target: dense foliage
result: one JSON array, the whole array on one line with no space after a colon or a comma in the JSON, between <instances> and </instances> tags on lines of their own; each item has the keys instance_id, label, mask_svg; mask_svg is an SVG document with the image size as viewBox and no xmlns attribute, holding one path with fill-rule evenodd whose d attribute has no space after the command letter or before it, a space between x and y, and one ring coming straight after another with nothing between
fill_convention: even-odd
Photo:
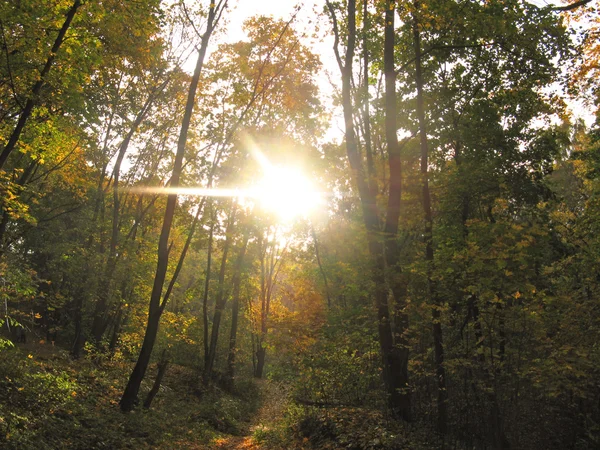
<instances>
[{"instance_id":1,"label":"dense foliage","mask_svg":"<svg viewBox=\"0 0 600 450\"><path fill-rule=\"evenodd\" d=\"M326 0L283 19L265 15L246 18L243 37L232 39L227 28L228 2L158 1L8 0L0 2L0 319L0 446L11 448L215 448L498 449L591 449L600 447L600 116L598 112L598 12L588 0L565 7L539 6L523 0L454 1ZM308 185L287 186L298 171L323 195L309 199ZM334 45L326 54L316 54L315 35ZM270 173L277 174L277 185L260 183ZM571 109L582 104L588 124Z\"/></svg>"}]
</instances>

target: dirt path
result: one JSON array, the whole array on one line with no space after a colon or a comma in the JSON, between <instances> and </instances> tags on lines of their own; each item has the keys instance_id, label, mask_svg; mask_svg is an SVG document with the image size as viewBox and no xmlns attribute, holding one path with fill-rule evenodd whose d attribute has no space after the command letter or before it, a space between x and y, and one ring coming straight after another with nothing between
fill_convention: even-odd
<instances>
[{"instance_id":1,"label":"dirt path","mask_svg":"<svg viewBox=\"0 0 600 450\"><path fill-rule=\"evenodd\" d=\"M256 412L250 425L243 436L231 436L219 439L215 443L214 449L241 450L257 450L266 449L266 447L259 444L254 441L253 437L256 431L261 429L265 431L269 430L282 416L285 408L287 396L283 388L279 385L266 380L257 381L261 392L262 404Z\"/></svg>"}]
</instances>

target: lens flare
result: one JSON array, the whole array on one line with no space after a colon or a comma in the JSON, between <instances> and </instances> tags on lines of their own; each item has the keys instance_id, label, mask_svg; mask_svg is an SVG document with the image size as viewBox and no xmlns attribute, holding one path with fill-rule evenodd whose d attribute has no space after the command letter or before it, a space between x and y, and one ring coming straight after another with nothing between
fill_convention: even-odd
<instances>
[{"instance_id":1,"label":"lens flare","mask_svg":"<svg viewBox=\"0 0 600 450\"><path fill-rule=\"evenodd\" d=\"M282 221L289 221L295 218L306 215L319 206L322 202L322 197L320 193L315 190L310 181L300 170L291 167L271 166L264 174L258 185L253 191L253 197L257 199L262 207L277 214Z\"/></svg>"},{"instance_id":2,"label":"lens flare","mask_svg":"<svg viewBox=\"0 0 600 450\"><path fill-rule=\"evenodd\" d=\"M276 214L280 221L287 222L299 217L305 216L324 204L322 194L316 190L308 177L304 175L299 168L272 164L269 160L250 139L247 140L248 148L253 157L257 162L262 172L262 178L251 187L226 189L220 188L178 187L136 187L128 188L127 191L144 194L198 196L246 198L255 200L263 210Z\"/></svg>"}]
</instances>

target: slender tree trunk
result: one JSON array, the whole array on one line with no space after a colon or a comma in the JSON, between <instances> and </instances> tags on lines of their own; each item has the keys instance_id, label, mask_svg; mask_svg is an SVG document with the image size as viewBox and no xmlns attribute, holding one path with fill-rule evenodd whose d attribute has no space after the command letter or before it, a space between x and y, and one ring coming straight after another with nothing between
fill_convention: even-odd
<instances>
[{"instance_id":1,"label":"slender tree trunk","mask_svg":"<svg viewBox=\"0 0 600 450\"><path fill-rule=\"evenodd\" d=\"M256 345L256 335L252 331L251 335L252 363L253 371L253 375L256 371L256 354L255 349L257 348Z\"/></svg>"},{"instance_id":2,"label":"slender tree trunk","mask_svg":"<svg viewBox=\"0 0 600 450\"><path fill-rule=\"evenodd\" d=\"M371 135L370 110L369 81L369 57L368 32L370 25L368 10L368 0L363 0L363 74L364 82L363 118L365 150L367 163L368 183L370 192L372 196L377 196L377 187L376 174Z\"/></svg>"},{"instance_id":3,"label":"slender tree trunk","mask_svg":"<svg viewBox=\"0 0 600 450\"><path fill-rule=\"evenodd\" d=\"M92 225L96 225L101 206L104 201L104 194L105 196L104 186L109 159L107 153L108 151L110 134L112 130L113 123L116 112L116 100L112 106L103 142L101 157L102 158L100 171L96 190L96 194L92 218ZM94 237L90 234L90 240ZM119 85L120 87L121 80L119 80Z\"/></svg>"},{"instance_id":4,"label":"slender tree trunk","mask_svg":"<svg viewBox=\"0 0 600 450\"><path fill-rule=\"evenodd\" d=\"M154 398L159 391L162 380L165 374L169 364L169 362L166 351L164 349L160 360L158 364L158 371L153 386L149 392L145 400L143 405L145 409L150 409L151 405Z\"/></svg>"},{"instance_id":5,"label":"slender tree trunk","mask_svg":"<svg viewBox=\"0 0 600 450\"><path fill-rule=\"evenodd\" d=\"M261 306L259 327L256 338L256 363L254 366L254 378L262 378L266 354L266 348L263 347L263 342L268 329L267 324L267 298L269 294L270 275L271 271L267 269L268 248L269 244L268 239L268 232L267 235L262 237L261 242L261 281L260 294ZM273 254L275 251L273 248Z\"/></svg>"},{"instance_id":6,"label":"slender tree trunk","mask_svg":"<svg viewBox=\"0 0 600 450\"><path fill-rule=\"evenodd\" d=\"M166 304L174 288L176 282L181 271L195 232L196 227L206 198L205 196L203 200L200 204L192 222L187 238L179 258L178 263L165 293L163 302Z\"/></svg>"},{"instance_id":7,"label":"slender tree trunk","mask_svg":"<svg viewBox=\"0 0 600 450\"><path fill-rule=\"evenodd\" d=\"M208 306L209 288L211 273L212 253L214 229L216 218L216 213L213 212L212 216L207 249L207 261L205 281L203 297L203 304L202 308L203 316L203 335L204 359L205 367L209 356L209 335Z\"/></svg>"},{"instance_id":8,"label":"slender tree trunk","mask_svg":"<svg viewBox=\"0 0 600 450\"><path fill-rule=\"evenodd\" d=\"M432 326L438 395L437 403L438 411L438 430L444 435L447 431L447 404L448 400L446 384L446 377L444 363L444 351L439 302L436 288L432 278L432 274L434 262L433 239L433 225L429 184L428 161L428 141L424 107L424 83L422 71L422 55L418 16L420 4L416 0L413 16L413 40L415 56L415 79L417 90L417 112L419 127L421 158L422 194L422 202L425 220L424 236L426 249L425 256L427 267L427 277L428 293L432 302Z\"/></svg>"},{"instance_id":9,"label":"slender tree trunk","mask_svg":"<svg viewBox=\"0 0 600 450\"><path fill-rule=\"evenodd\" d=\"M34 108L39 100L39 95L46 81L46 78L54 62L56 55L65 39L66 34L77 11L81 5L81 0L75 0L71 7L68 11L64 22L54 43L44 66L39 75L38 79L32 88L31 93L20 116L16 126L11 135L6 145L0 154L0 169L3 168L9 156L16 146L20 138L22 132Z\"/></svg>"},{"instance_id":10,"label":"slender tree trunk","mask_svg":"<svg viewBox=\"0 0 600 450\"><path fill-rule=\"evenodd\" d=\"M111 236L108 259L106 265L103 277L99 284L98 296L98 300L96 304L92 326L92 335L96 344L100 343L105 332L109 321L108 312L108 308L111 301L113 280L117 265L117 250L119 243L119 226L121 209L120 200L120 172L123 161L130 144L131 140L145 117L156 97L166 85L166 81L150 93L146 101L141 109L138 113L127 134L120 145L117 153L117 157L113 171L113 207Z\"/></svg>"},{"instance_id":11,"label":"slender tree trunk","mask_svg":"<svg viewBox=\"0 0 600 450\"><path fill-rule=\"evenodd\" d=\"M91 331L91 336L96 346L100 345L102 338L109 323L108 310L112 288L112 281L116 266L116 259L109 256L104 272L98 286L98 299L95 306Z\"/></svg>"},{"instance_id":12,"label":"slender tree trunk","mask_svg":"<svg viewBox=\"0 0 600 450\"><path fill-rule=\"evenodd\" d=\"M148 366L158 331L160 319L164 307L161 303L162 292L166 276L169 257L169 240L177 199L177 194L170 194L167 199L167 203L158 248L158 259L156 272L150 300L148 320L144 340L138 360L133 370L120 402L121 410L125 412L131 411L137 401L139 389ZM194 73L189 90L184 116L180 133L171 181L171 187L178 188L183 162L188 132L191 120L199 78L202 70L209 40L224 8L227 4L227 0L222 0L216 5L211 1L207 21L206 31L203 36Z\"/></svg>"},{"instance_id":13,"label":"slender tree trunk","mask_svg":"<svg viewBox=\"0 0 600 450\"><path fill-rule=\"evenodd\" d=\"M109 351L113 357L118 343L121 328L123 312L122 307L120 307L115 318L115 323L113 327L112 334L109 345Z\"/></svg>"},{"instance_id":14,"label":"slender tree trunk","mask_svg":"<svg viewBox=\"0 0 600 450\"><path fill-rule=\"evenodd\" d=\"M283 263L283 257L287 247L280 249L277 238L277 227L273 227L273 235L269 237L270 227L260 239L259 244L260 252L261 274L260 299L261 302L260 319L259 327L254 328L256 335L256 364L254 367L254 376L257 378L262 378L266 359L266 348L264 344L268 331L268 322L273 291L278 275Z\"/></svg>"},{"instance_id":15,"label":"slender tree trunk","mask_svg":"<svg viewBox=\"0 0 600 450\"><path fill-rule=\"evenodd\" d=\"M75 338L72 345L71 351L71 355L73 359L78 359L81 357L81 353L85 344L85 338L83 326L83 296L81 293L77 293L75 300L74 322L75 328Z\"/></svg>"},{"instance_id":16,"label":"slender tree trunk","mask_svg":"<svg viewBox=\"0 0 600 450\"><path fill-rule=\"evenodd\" d=\"M394 336L404 336L403 327L409 326L406 317L401 321L396 321L400 328L393 334L388 297L388 285L386 277L386 258L385 245L390 245L396 240L388 238L382 243L379 214L375 194L369 187L358 146L353 117L352 90L352 69L356 37L356 0L349 0L347 4L348 30L348 38L344 61L340 56L338 48L339 42L339 33L334 6L327 0L325 1L332 17L335 39L334 50L342 76L342 102L344 117L347 155L360 196L364 222L369 243L369 250L372 260L372 277L375 287L375 304L377 312L379 340L383 366L383 379L388 396L388 403L394 415L405 420L411 420L410 397L408 390L408 347L395 345ZM387 151L390 155L390 171L395 174L388 201L388 217L386 221L386 231L390 230L395 219L397 229L398 218L393 215L399 213L400 189L400 168L396 145ZM390 29L393 33L394 3L387 1L386 6L386 44L388 61L386 68L390 63ZM395 295L397 304L401 304L404 298L400 295L397 283ZM392 41L391 63L393 69L393 43ZM386 106L390 100L386 96ZM391 122L386 117L386 125ZM388 19L392 22L390 27Z\"/></svg>"},{"instance_id":17,"label":"slender tree trunk","mask_svg":"<svg viewBox=\"0 0 600 450\"><path fill-rule=\"evenodd\" d=\"M402 160L397 135L396 77L394 51L395 47L395 0L388 0L386 6L384 36L385 115L385 132L389 171L389 190L384 231L385 241L385 262L388 273L387 280L394 296L394 326L391 330L393 340L388 351L388 356L392 380L390 380L390 406L396 415L407 421L411 421L411 409L410 394L408 390L409 377L408 372L409 348L405 333L408 328L408 317L406 311L407 284L400 266L400 250L397 243L402 194Z\"/></svg>"},{"instance_id":18,"label":"slender tree trunk","mask_svg":"<svg viewBox=\"0 0 600 450\"><path fill-rule=\"evenodd\" d=\"M225 275L228 255L235 223L236 205L233 203L226 231L226 237L222 254L222 258L218 281L218 289L215 304L210 342L207 361L205 361L204 380L207 384L211 377L216 356L216 351L222 314L226 304L227 298L225 295Z\"/></svg>"},{"instance_id":19,"label":"slender tree trunk","mask_svg":"<svg viewBox=\"0 0 600 450\"><path fill-rule=\"evenodd\" d=\"M328 308L331 309L331 298L329 288L328 280L321 261L319 249L319 245L314 227L311 224L312 235L315 247L315 252L319 269L323 278L326 294Z\"/></svg>"},{"instance_id":20,"label":"slender tree trunk","mask_svg":"<svg viewBox=\"0 0 600 450\"><path fill-rule=\"evenodd\" d=\"M244 236L244 240L236 261L232 282L232 314L228 356L227 367L227 377L232 387L235 374L235 363L237 348L237 339L238 321L240 301L240 291L242 270L247 249L249 238L249 234L246 232Z\"/></svg>"}]
</instances>

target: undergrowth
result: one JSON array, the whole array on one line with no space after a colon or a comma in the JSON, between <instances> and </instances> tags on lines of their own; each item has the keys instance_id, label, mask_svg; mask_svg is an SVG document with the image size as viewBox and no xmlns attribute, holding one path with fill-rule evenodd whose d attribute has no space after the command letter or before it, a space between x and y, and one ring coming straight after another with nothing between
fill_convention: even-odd
<instances>
[{"instance_id":1,"label":"undergrowth","mask_svg":"<svg viewBox=\"0 0 600 450\"><path fill-rule=\"evenodd\" d=\"M106 360L99 364L86 359L73 361L66 351L48 345L28 344L16 348L3 350L0 359L0 447L14 450L70 448L77 449L201 448L223 433L236 434L245 429L247 421L256 407L258 395L249 385L237 394L230 394L216 387L200 388L195 370L174 365L169 370L150 410L139 407L131 413L123 414L117 405L131 367L125 363ZM140 394L141 403L154 380L155 370L151 366Z\"/></svg>"},{"instance_id":2,"label":"undergrowth","mask_svg":"<svg viewBox=\"0 0 600 450\"><path fill-rule=\"evenodd\" d=\"M317 449L330 450L339 449L362 450L431 450L440 448L441 443L434 432L421 424L404 424L385 416L381 411L365 408L320 408L300 406L291 402L287 408L282 418L275 426L267 428L257 428L254 432L253 439L261 448L299 450Z\"/></svg>"}]
</instances>

